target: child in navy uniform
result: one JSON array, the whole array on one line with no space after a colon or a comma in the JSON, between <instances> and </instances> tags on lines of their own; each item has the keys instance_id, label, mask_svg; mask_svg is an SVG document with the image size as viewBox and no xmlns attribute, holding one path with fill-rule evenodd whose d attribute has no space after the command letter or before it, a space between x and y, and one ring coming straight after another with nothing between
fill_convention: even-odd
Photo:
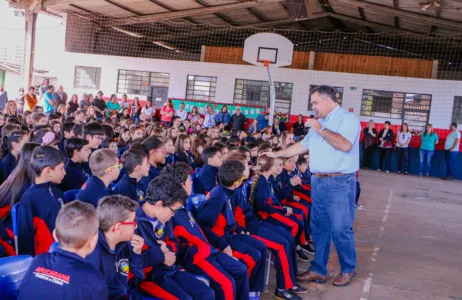
<instances>
[{"instance_id":1,"label":"child in navy uniform","mask_svg":"<svg viewBox=\"0 0 462 300\"><path fill-rule=\"evenodd\" d=\"M86 261L100 271L106 281L108 287L109 299L127 299L144 279L143 266L143 261L141 252L144 242L142 238L134 233L136 226L135 214L139 203L124 196L118 195L113 195L100 199L97 209L97 214L99 218L99 227L98 242L95 249L86 259Z\"/></svg>"},{"instance_id":2,"label":"child in navy uniform","mask_svg":"<svg viewBox=\"0 0 462 300\"><path fill-rule=\"evenodd\" d=\"M144 238L145 244L143 248L143 255L146 280L139 286L145 291L155 297L165 299L184 299L188 300L193 299L214 299L214 295L213 290L200 280L190 273L181 268L176 263L176 254L177 248L176 239L173 232L171 219L175 212L182 207L184 199L187 199L187 194L180 184L175 181L172 176L160 175L150 182L148 189L143 202L140 202L141 206L137 211L136 218L138 226L137 233Z\"/></svg>"},{"instance_id":3,"label":"child in navy uniform","mask_svg":"<svg viewBox=\"0 0 462 300\"><path fill-rule=\"evenodd\" d=\"M225 161L219 169L219 176L220 184L210 191L206 198L208 199L199 210L197 219L210 243L224 253L236 258L247 265L249 278L250 291L252 294L262 292L264 285L264 270L266 254L266 247L264 243L246 234L237 225L232 208L230 198L234 192L241 184L246 177L244 176L245 168L241 162L237 161Z\"/></svg>"},{"instance_id":4,"label":"child in navy uniform","mask_svg":"<svg viewBox=\"0 0 462 300\"><path fill-rule=\"evenodd\" d=\"M69 159L68 160L65 166L66 174L61 184L61 188L65 191L77 189L80 189L86 181L92 174L88 163L89 157L91 153L91 148L88 141L78 138L69 138L64 141L64 152Z\"/></svg>"},{"instance_id":5,"label":"child in navy uniform","mask_svg":"<svg viewBox=\"0 0 462 300\"><path fill-rule=\"evenodd\" d=\"M89 203L96 207L99 199L112 194L112 192L109 188L109 185L118 178L122 164L119 164L117 154L108 149L98 149L90 157L90 168L93 174L85 183L77 194L76 199Z\"/></svg>"},{"instance_id":6,"label":"child in navy uniform","mask_svg":"<svg viewBox=\"0 0 462 300\"><path fill-rule=\"evenodd\" d=\"M144 192L141 185L141 179L149 175L149 165L146 153L144 151L136 149L130 149L122 154L122 164L126 174L124 174L122 178L117 184L114 189L114 194L118 194L126 196L136 201L143 200L144 196Z\"/></svg>"},{"instance_id":7,"label":"child in navy uniform","mask_svg":"<svg viewBox=\"0 0 462 300\"><path fill-rule=\"evenodd\" d=\"M27 132L23 131L12 131L9 135L2 138L2 151L5 156L0 163L0 183L3 183L17 166L19 154L23 146L28 140L28 136Z\"/></svg>"},{"instance_id":8,"label":"child in navy uniform","mask_svg":"<svg viewBox=\"0 0 462 300\"><path fill-rule=\"evenodd\" d=\"M66 140L72 138L73 136L73 129L75 124L72 122L66 122L62 124L61 131L61 139L58 145L59 150L65 153L65 149L64 144Z\"/></svg>"},{"instance_id":9,"label":"child in navy uniform","mask_svg":"<svg viewBox=\"0 0 462 300\"><path fill-rule=\"evenodd\" d=\"M212 146L204 149L202 153L202 159L205 164L200 170L198 174L196 182L194 184L195 193L200 194L208 194L218 183L218 169L222 164L223 162L221 153L217 147Z\"/></svg>"},{"instance_id":10,"label":"child in navy uniform","mask_svg":"<svg viewBox=\"0 0 462 300\"><path fill-rule=\"evenodd\" d=\"M90 146L92 150L93 151L99 148L101 144L104 139L105 133L104 127L100 124L96 122L92 122L83 126L83 133L82 131L83 138L89 141Z\"/></svg>"},{"instance_id":11,"label":"child in navy uniform","mask_svg":"<svg viewBox=\"0 0 462 300\"><path fill-rule=\"evenodd\" d=\"M19 299L46 299L55 300L67 299L71 300L90 299L98 300L103 299L108 299L108 289L103 277L97 270L85 262L84 258L93 251L98 240L98 219L95 209L90 205L77 200L63 206L56 219L56 228L52 233L61 246L50 253L46 252L36 256L32 262L19 288Z\"/></svg>"},{"instance_id":12,"label":"child in navy uniform","mask_svg":"<svg viewBox=\"0 0 462 300\"><path fill-rule=\"evenodd\" d=\"M165 164L166 156L166 152L165 147L161 140L156 137L152 136L145 140L142 144L133 144L134 148L142 150L147 154L148 160L150 166L149 171L149 175L141 179L141 189L145 195L150 182L155 178L160 175L161 166Z\"/></svg>"},{"instance_id":13,"label":"child in navy uniform","mask_svg":"<svg viewBox=\"0 0 462 300\"><path fill-rule=\"evenodd\" d=\"M33 256L48 251L53 241L52 233L55 228L55 223L57 215L63 204L63 193L57 186L63 180L65 173L64 164L65 158L62 152L51 146L42 146L35 149L32 155L31 163L31 167L34 172L35 180L33 184L29 187L21 198L18 210L18 236L19 254L28 254Z\"/></svg>"},{"instance_id":14,"label":"child in navy uniform","mask_svg":"<svg viewBox=\"0 0 462 300\"><path fill-rule=\"evenodd\" d=\"M246 265L235 259L219 251L209 243L190 211L183 205L175 214L172 219L174 232L175 236L179 239L181 257L179 259L188 272L207 277L210 282L210 286L214 289L216 299L223 299L227 300L240 299L246 299L249 294L249 284L247 276L247 269ZM162 170L162 174L171 174L177 182L181 184L189 196L192 191L192 183L190 175L191 170L188 164L183 162L179 162L172 166L167 166Z\"/></svg>"},{"instance_id":15,"label":"child in navy uniform","mask_svg":"<svg viewBox=\"0 0 462 300\"><path fill-rule=\"evenodd\" d=\"M175 149L176 150L175 155L175 161L178 162L184 162L188 163L193 170L197 167L196 163L192 154L190 151L192 146L191 139L188 135L184 134L181 134L176 138Z\"/></svg>"}]
</instances>

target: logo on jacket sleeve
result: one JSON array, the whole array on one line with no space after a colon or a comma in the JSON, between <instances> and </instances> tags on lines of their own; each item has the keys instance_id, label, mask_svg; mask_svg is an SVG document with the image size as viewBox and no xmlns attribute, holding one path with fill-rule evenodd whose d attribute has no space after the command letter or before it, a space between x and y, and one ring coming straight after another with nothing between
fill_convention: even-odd
<instances>
[{"instance_id":1,"label":"logo on jacket sleeve","mask_svg":"<svg viewBox=\"0 0 462 300\"><path fill-rule=\"evenodd\" d=\"M190 214L192 213L188 211L187 213L188 213L189 220L192 227L194 227L196 223L196 222L192 214Z\"/></svg>"},{"instance_id":2,"label":"logo on jacket sleeve","mask_svg":"<svg viewBox=\"0 0 462 300\"><path fill-rule=\"evenodd\" d=\"M156 227L154 232L156 237L157 238L161 238L164 234L165 225L159 222L159 223Z\"/></svg>"},{"instance_id":3,"label":"logo on jacket sleeve","mask_svg":"<svg viewBox=\"0 0 462 300\"><path fill-rule=\"evenodd\" d=\"M119 273L125 276L128 276L129 272L129 261L127 258L123 258L116 262L116 267Z\"/></svg>"}]
</instances>

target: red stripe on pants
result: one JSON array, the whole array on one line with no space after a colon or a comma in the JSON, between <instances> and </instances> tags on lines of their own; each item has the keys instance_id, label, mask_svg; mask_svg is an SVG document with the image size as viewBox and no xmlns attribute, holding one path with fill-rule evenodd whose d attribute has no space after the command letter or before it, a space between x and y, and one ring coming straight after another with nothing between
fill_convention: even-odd
<instances>
[{"instance_id":1,"label":"red stripe on pants","mask_svg":"<svg viewBox=\"0 0 462 300\"><path fill-rule=\"evenodd\" d=\"M298 224L294 221L280 214L274 213L276 214L271 214L271 217L278 221L287 225L291 227L291 231L293 236L296 237L298 230Z\"/></svg>"},{"instance_id":2,"label":"red stripe on pants","mask_svg":"<svg viewBox=\"0 0 462 300\"><path fill-rule=\"evenodd\" d=\"M232 250L233 256L241 261L242 259L247 266L248 270L248 275L250 279L250 277L252 272L256 264L252 257L250 255L239 252L235 250Z\"/></svg>"},{"instance_id":3,"label":"red stripe on pants","mask_svg":"<svg viewBox=\"0 0 462 300\"><path fill-rule=\"evenodd\" d=\"M222 273L217 269L216 269L214 265L210 263L206 260L201 260L195 263L195 265L199 268L205 273L216 281L221 287L224 293L225 299L226 300L234 300L234 289L233 284L229 279L229 278Z\"/></svg>"},{"instance_id":4,"label":"red stripe on pants","mask_svg":"<svg viewBox=\"0 0 462 300\"><path fill-rule=\"evenodd\" d=\"M153 296L161 299L170 300L181 300L179 299L162 288L154 283L149 281L145 281L140 284L140 288L148 293Z\"/></svg>"},{"instance_id":5,"label":"red stripe on pants","mask_svg":"<svg viewBox=\"0 0 462 300\"><path fill-rule=\"evenodd\" d=\"M305 216L308 220L309 213L309 209L307 207L300 203L296 202L288 202L287 205L298 209L302 210L305 215Z\"/></svg>"},{"instance_id":6,"label":"red stripe on pants","mask_svg":"<svg viewBox=\"0 0 462 300\"><path fill-rule=\"evenodd\" d=\"M312 203L312 198L307 195L299 191L295 190L294 189L293 194L297 196L301 199L310 203L311 205Z\"/></svg>"}]
</instances>

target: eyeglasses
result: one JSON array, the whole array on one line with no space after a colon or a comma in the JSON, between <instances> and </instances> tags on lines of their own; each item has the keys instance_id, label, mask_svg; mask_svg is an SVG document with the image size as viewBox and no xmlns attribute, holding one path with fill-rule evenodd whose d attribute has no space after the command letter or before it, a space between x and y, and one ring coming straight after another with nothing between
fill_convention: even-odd
<instances>
[{"instance_id":1,"label":"eyeglasses","mask_svg":"<svg viewBox=\"0 0 462 300\"><path fill-rule=\"evenodd\" d=\"M95 135L94 137L93 135L93 138L99 140L99 141L103 141L104 139L104 137L103 136L99 136Z\"/></svg>"},{"instance_id":2,"label":"eyeglasses","mask_svg":"<svg viewBox=\"0 0 462 300\"><path fill-rule=\"evenodd\" d=\"M176 210L170 207L170 206L166 206L169 208L173 215L175 215L176 214L178 210Z\"/></svg>"},{"instance_id":3,"label":"eyeglasses","mask_svg":"<svg viewBox=\"0 0 462 300\"><path fill-rule=\"evenodd\" d=\"M137 227L137 223L135 219L133 222L119 222L114 225L112 231L115 231L115 225L119 224L124 225L131 225L135 227L135 228Z\"/></svg>"},{"instance_id":4,"label":"eyeglasses","mask_svg":"<svg viewBox=\"0 0 462 300\"><path fill-rule=\"evenodd\" d=\"M119 163L115 165L107 168L105 171L106 172L107 172L111 169L114 168L118 168L119 170L122 169L123 165Z\"/></svg>"},{"instance_id":5,"label":"eyeglasses","mask_svg":"<svg viewBox=\"0 0 462 300\"><path fill-rule=\"evenodd\" d=\"M234 184L238 183L240 186L240 183L243 183L241 182L247 178L247 177L244 176L238 180L234 182Z\"/></svg>"}]
</instances>

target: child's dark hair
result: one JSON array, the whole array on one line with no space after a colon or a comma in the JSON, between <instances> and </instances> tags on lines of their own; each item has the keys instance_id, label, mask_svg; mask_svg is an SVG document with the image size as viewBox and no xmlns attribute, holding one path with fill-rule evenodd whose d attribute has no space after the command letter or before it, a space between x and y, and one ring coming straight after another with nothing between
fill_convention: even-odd
<instances>
[{"instance_id":1,"label":"child's dark hair","mask_svg":"<svg viewBox=\"0 0 462 300\"><path fill-rule=\"evenodd\" d=\"M13 150L12 142L18 143L27 133L26 131L16 130L11 132L6 136L2 136L2 142L0 152L0 159L1 159L7 155L7 154Z\"/></svg>"},{"instance_id":2,"label":"child's dark hair","mask_svg":"<svg viewBox=\"0 0 462 300\"><path fill-rule=\"evenodd\" d=\"M95 135L99 135L103 136L105 135L105 131L104 127L100 124L96 122L91 122L83 127L83 138L86 139L86 136L89 135L92 137Z\"/></svg>"},{"instance_id":3,"label":"child's dark hair","mask_svg":"<svg viewBox=\"0 0 462 300\"><path fill-rule=\"evenodd\" d=\"M104 139L101 145L102 145L102 148L104 148L108 149L111 143L116 143L116 141L112 138L107 138L105 139Z\"/></svg>"},{"instance_id":4,"label":"child's dark hair","mask_svg":"<svg viewBox=\"0 0 462 300\"><path fill-rule=\"evenodd\" d=\"M126 151L125 151L122 156L121 158L124 170L129 174L133 173L136 166L141 165L142 165L145 158L147 158L147 154L143 151L138 149L130 149Z\"/></svg>"},{"instance_id":5,"label":"child's dark hair","mask_svg":"<svg viewBox=\"0 0 462 300\"><path fill-rule=\"evenodd\" d=\"M226 187L230 187L236 182L242 178L245 170L245 167L242 162L235 160L228 160L224 162L223 163L222 165L219 169L218 176L220 181L222 185Z\"/></svg>"},{"instance_id":6,"label":"child's dark hair","mask_svg":"<svg viewBox=\"0 0 462 300\"><path fill-rule=\"evenodd\" d=\"M237 149L238 152L243 154L245 155L247 153L251 154L251 150L246 146L241 145L241 147L240 145Z\"/></svg>"},{"instance_id":7,"label":"child's dark hair","mask_svg":"<svg viewBox=\"0 0 462 300\"><path fill-rule=\"evenodd\" d=\"M163 146L164 145L162 141L158 138L154 136L152 136L148 138L141 144L145 152L149 155L150 151L152 150L156 150Z\"/></svg>"},{"instance_id":8,"label":"child's dark hair","mask_svg":"<svg viewBox=\"0 0 462 300\"><path fill-rule=\"evenodd\" d=\"M303 164L307 164L307 161L305 157L301 155L298 158L297 162L296 160L296 165L299 166Z\"/></svg>"},{"instance_id":9,"label":"child's dark hair","mask_svg":"<svg viewBox=\"0 0 462 300\"><path fill-rule=\"evenodd\" d=\"M54 120L58 120L61 116L57 114L59 113L51 113L50 115L49 113L48 120L50 121Z\"/></svg>"},{"instance_id":10,"label":"child's dark hair","mask_svg":"<svg viewBox=\"0 0 462 300\"><path fill-rule=\"evenodd\" d=\"M74 128L74 134L76 137L81 136L83 137L83 125L81 124L77 124L79 125L75 125Z\"/></svg>"},{"instance_id":11,"label":"child's dark hair","mask_svg":"<svg viewBox=\"0 0 462 300\"><path fill-rule=\"evenodd\" d=\"M217 148L221 153L225 148L228 149L228 146L221 142L218 142L214 144L213 147Z\"/></svg>"},{"instance_id":12,"label":"child's dark hair","mask_svg":"<svg viewBox=\"0 0 462 300\"><path fill-rule=\"evenodd\" d=\"M188 177L190 176L191 172L191 168L187 163L183 162L176 162L174 165L170 164L166 166L162 169L161 174L169 175L173 177L175 180L181 184L185 184Z\"/></svg>"},{"instance_id":13,"label":"child's dark hair","mask_svg":"<svg viewBox=\"0 0 462 300\"><path fill-rule=\"evenodd\" d=\"M80 151L86 145L90 143L86 140L79 138L69 138L64 141L64 151L66 155L68 158L72 158L75 150Z\"/></svg>"},{"instance_id":14,"label":"child's dark hair","mask_svg":"<svg viewBox=\"0 0 462 300\"><path fill-rule=\"evenodd\" d=\"M214 146L212 146L204 149L202 153L202 160L204 164L208 164L209 163L208 160L212 158L219 152L220 152L219 148Z\"/></svg>"},{"instance_id":15,"label":"child's dark hair","mask_svg":"<svg viewBox=\"0 0 462 300\"><path fill-rule=\"evenodd\" d=\"M65 163L65 157L63 153L57 149L51 146L40 146L34 150L31 161L31 167L33 171L35 176L40 176L43 170L47 167L53 169L61 163Z\"/></svg>"},{"instance_id":16,"label":"child's dark hair","mask_svg":"<svg viewBox=\"0 0 462 300\"><path fill-rule=\"evenodd\" d=\"M103 124L102 126L104 130L104 135L107 137L105 138L113 139L114 137L114 130L112 126L107 124Z\"/></svg>"},{"instance_id":17,"label":"child's dark hair","mask_svg":"<svg viewBox=\"0 0 462 300\"><path fill-rule=\"evenodd\" d=\"M65 138L65 132L70 133L71 133L75 125L75 124L70 122L66 122L61 125L61 137Z\"/></svg>"},{"instance_id":18,"label":"child's dark hair","mask_svg":"<svg viewBox=\"0 0 462 300\"><path fill-rule=\"evenodd\" d=\"M187 139L191 139L190 138L189 136L185 134L182 134L177 137L175 145L175 150L177 153L181 153L185 151L183 149L184 147L184 143Z\"/></svg>"},{"instance_id":19,"label":"child's dark hair","mask_svg":"<svg viewBox=\"0 0 462 300\"><path fill-rule=\"evenodd\" d=\"M250 150L256 148L258 148L258 144L255 142L251 142L247 144L247 148Z\"/></svg>"},{"instance_id":20,"label":"child's dark hair","mask_svg":"<svg viewBox=\"0 0 462 300\"><path fill-rule=\"evenodd\" d=\"M187 193L183 188L181 184L175 180L173 176L164 174L157 177L152 180L149 185L145 197L145 201L153 205L157 203L158 201L162 201L163 206L171 206L178 202L185 203L188 197Z\"/></svg>"}]
</instances>

